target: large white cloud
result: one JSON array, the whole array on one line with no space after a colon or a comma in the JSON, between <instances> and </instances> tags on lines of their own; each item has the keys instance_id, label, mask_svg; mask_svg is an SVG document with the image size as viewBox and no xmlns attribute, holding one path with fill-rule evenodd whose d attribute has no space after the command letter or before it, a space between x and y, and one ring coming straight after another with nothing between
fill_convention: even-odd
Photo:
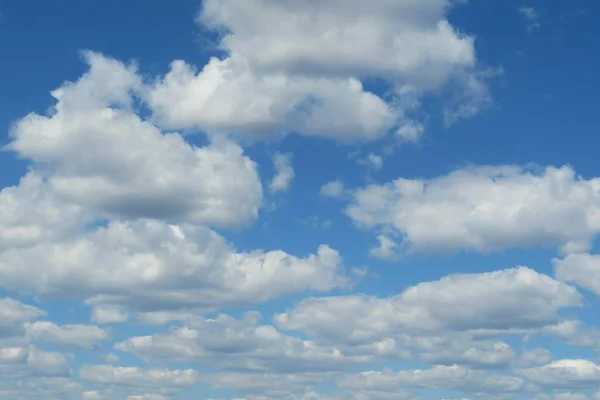
<instances>
[{"instance_id":1,"label":"large white cloud","mask_svg":"<svg viewBox=\"0 0 600 400\"><path fill-rule=\"evenodd\" d=\"M393 2L379 0L372 2L330 0L295 3L266 0L253 0L242 3L228 0L206 0L197 21L210 29L224 32L220 46L228 55L223 59L214 58L200 71L182 61L173 62L169 73L146 92L145 97L159 125L170 128L197 128L213 133L224 133L255 140L295 132L305 135L332 138L342 141L373 140L379 138L395 127L406 138L405 127L420 126L406 118L406 111L418 106L418 97L425 92L438 92L450 86L457 89L454 108L446 112L455 119L470 116L489 101L489 93L478 72L473 38L459 33L450 25L445 16L452 2L445 0L430 0L419 2L408 0ZM388 102L363 89L360 79L379 77L392 86L399 99Z\"/></svg>"},{"instance_id":2,"label":"large white cloud","mask_svg":"<svg viewBox=\"0 0 600 400\"><path fill-rule=\"evenodd\" d=\"M557 279L564 281L573 282L580 286L593 292L600 296L600 255L583 253L567 254L563 259L554 259L553 262Z\"/></svg>"},{"instance_id":3,"label":"large white cloud","mask_svg":"<svg viewBox=\"0 0 600 400\"><path fill-rule=\"evenodd\" d=\"M358 363L372 360L373 348L362 354L345 354L344 350L331 346L322 346L315 342L284 335L272 326L259 324L260 314L249 313L239 321L223 314L215 319L194 319L186 321L185 327L174 328L168 333L149 336L133 337L116 345L117 349L131 352L146 360L159 362L164 361L194 362L228 369L280 373L290 372L338 370Z\"/></svg>"},{"instance_id":4,"label":"large white cloud","mask_svg":"<svg viewBox=\"0 0 600 400\"><path fill-rule=\"evenodd\" d=\"M27 336L30 340L40 341L62 346L68 346L85 349L90 349L99 343L107 340L111 337L108 332L96 326L76 324L58 325L50 321L37 321L25 325Z\"/></svg>"},{"instance_id":5,"label":"large white cloud","mask_svg":"<svg viewBox=\"0 0 600 400\"><path fill-rule=\"evenodd\" d=\"M46 116L33 113L18 121L11 130L12 142L7 146L21 157L32 160L38 168L49 176L47 180L53 191L64 199L113 216L158 218L229 227L239 226L254 220L262 201L262 187L254 164L237 145L222 140L205 147L196 147L187 143L181 135L174 133L164 134L156 127L131 111L129 106L135 101L132 92L138 91L141 84L135 68L95 53L85 52L85 59L90 68L77 82L64 84L52 93L57 102L52 113Z\"/></svg>"},{"instance_id":6,"label":"large white cloud","mask_svg":"<svg viewBox=\"0 0 600 400\"><path fill-rule=\"evenodd\" d=\"M314 254L304 258L296 257L281 251L237 253L223 238L209 229L197 226L171 226L159 221L141 220L130 222L112 222L106 227L100 227L76 238L54 243L44 243L34 247L10 249L0 254L0 285L10 290L49 296L85 299L92 305L123 305L143 311L167 310L187 306L207 309L246 304L255 304L306 290L327 291L345 285L341 258L336 251L324 245Z\"/></svg>"},{"instance_id":7,"label":"large white cloud","mask_svg":"<svg viewBox=\"0 0 600 400\"><path fill-rule=\"evenodd\" d=\"M572 389L577 388L587 388L585 387L596 388L600 383L600 366L589 360L573 359L575 360L566 359L564 360L558 360L542 366L525 369L518 371L522 376L543 387Z\"/></svg>"},{"instance_id":8,"label":"large white cloud","mask_svg":"<svg viewBox=\"0 0 600 400\"><path fill-rule=\"evenodd\" d=\"M84 365L79 371L79 375L84 381L107 385L128 386L139 388L181 388L188 387L198 382L199 376L197 372L190 369L182 370L175 370L152 368L126 367L118 367L106 365Z\"/></svg>"},{"instance_id":9,"label":"large white cloud","mask_svg":"<svg viewBox=\"0 0 600 400\"><path fill-rule=\"evenodd\" d=\"M445 14L452 2L445 0L404 0L394 1L376 0L367 4L359 0L340 0L310 1L299 3L270 0L252 0L241 3L231 0L205 0L199 20L210 28L227 30L220 44L233 54L240 55L249 60L252 65L269 70L332 75L384 76L398 84L413 85L419 87L437 87L462 68L473 66L476 60L472 38L460 35L446 20Z\"/></svg>"},{"instance_id":10,"label":"large white cloud","mask_svg":"<svg viewBox=\"0 0 600 400\"><path fill-rule=\"evenodd\" d=\"M35 307L28 305L26 305L12 298L0 298L0 338L20 335L25 332L25 324L28 322L46 314L45 312Z\"/></svg>"},{"instance_id":11,"label":"large white cloud","mask_svg":"<svg viewBox=\"0 0 600 400\"><path fill-rule=\"evenodd\" d=\"M145 92L145 98L153 112L154 120L159 126L171 129L198 128L212 134L225 134L248 140L266 139L273 136L280 137L289 132L298 132L308 136L317 136L336 139L343 141L374 140L384 135L395 123L394 110L379 97L363 90L363 86L358 80L350 78L328 79L324 78L292 77L283 74L256 76L244 60L237 58L228 58L224 60L213 59L200 71L182 61L172 62L170 72Z\"/></svg>"},{"instance_id":12,"label":"large white cloud","mask_svg":"<svg viewBox=\"0 0 600 400\"><path fill-rule=\"evenodd\" d=\"M415 251L454 251L461 250L487 252L527 246L559 246L563 252L578 251L589 249L595 236L600 230L600 178L586 180L577 176L571 167L565 166L559 168L549 167L539 172L530 169L513 166L477 167L457 170L447 175L431 179L398 179L383 185L371 185L355 191L353 201L346 210L346 214L359 226L371 229L379 229L400 235L404 245Z\"/></svg>"},{"instance_id":13,"label":"large white cloud","mask_svg":"<svg viewBox=\"0 0 600 400\"><path fill-rule=\"evenodd\" d=\"M523 388L523 380L517 377L500 375L471 369L456 365L450 366L437 366L427 370L407 370L396 372L383 372L371 371L345 377L339 380L342 387L360 390L387 390L392 391L407 387L453 389L468 393L492 394L501 393L515 393Z\"/></svg>"},{"instance_id":14,"label":"large white cloud","mask_svg":"<svg viewBox=\"0 0 600 400\"><path fill-rule=\"evenodd\" d=\"M561 309L581 305L581 296L574 288L524 267L489 273L454 275L435 282L424 282L409 288L397 295L387 298L359 295L305 299L288 312L276 315L275 320L282 328L302 331L323 339L346 342L360 342L376 340L389 335L404 333L430 333L491 330L508 332L514 329L541 328L558 321L558 314Z\"/></svg>"},{"instance_id":15,"label":"large white cloud","mask_svg":"<svg viewBox=\"0 0 600 400\"><path fill-rule=\"evenodd\" d=\"M8 348L0 349L0 376L16 379L28 379L34 377L68 377L70 374L70 369L66 357L62 354L57 352L45 351L35 346L29 346L21 348Z\"/></svg>"},{"instance_id":16,"label":"large white cloud","mask_svg":"<svg viewBox=\"0 0 600 400\"><path fill-rule=\"evenodd\" d=\"M0 251L10 248L25 246L41 242L64 237L77 233L84 225L92 220L90 213L81 206L63 201L50 189L41 175L35 172L31 172L22 177L18 185L4 188L0 192Z\"/></svg>"}]
</instances>

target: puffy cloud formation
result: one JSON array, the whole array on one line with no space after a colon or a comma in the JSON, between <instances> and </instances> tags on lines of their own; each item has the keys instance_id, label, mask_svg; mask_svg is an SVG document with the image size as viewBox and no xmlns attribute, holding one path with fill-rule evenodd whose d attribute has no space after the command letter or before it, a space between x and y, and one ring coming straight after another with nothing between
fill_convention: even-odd
<instances>
[{"instance_id":1,"label":"puffy cloud formation","mask_svg":"<svg viewBox=\"0 0 600 400\"><path fill-rule=\"evenodd\" d=\"M28 338L34 340L51 343L56 345L77 347L87 349L92 348L97 344L110 338L108 332L96 326L90 325L79 325L73 324L60 326L50 321L37 321L33 323L29 323L25 326Z\"/></svg>"},{"instance_id":2,"label":"puffy cloud formation","mask_svg":"<svg viewBox=\"0 0 600 400\"><path fill-rule=\"evenodd\" d=\"M559 388L597 388L600 381L600 366L589 360L574 359L574 360L564 359L566 360L558 360L542 366L521 370L520 374L535 383L544 387Z\"/></svg>"},{"instance_id":3,"label":"puffy cloud formation","mask_svg":"<svg viewBox=\"0 0 600 400\"><path fill-rule=\"evenodd\" d=\"M580 253L566 255L563 259L554 259L553 262L557 278L564 281L573 282L582 287L591 291L600 296L600 255Z\"/></svg>"},{"instance_id":4,"label":"puffy cloud formation","mask_svg":"<svg viewBox=\"0 0 600 400\"><path fill-rule=\"evenodd\" d=\"M160 221L142 220L133 222L112 222L107 226L63 242L43 243L29 248L8 250L0 254L0 280L3 287L19 292L31 292L56 297L69 297L87 300L88 304L101 306L122 305L141 311L166 310L179 307L218 308L230 305L254 304L307 290L326 291L345 285L340 255L328 246L322 245L316 253L305 258L298 258L282 251L237 253L223 238L209 229L197 226L171 226ZM95 314L106 322L120 322L114 315L107 315L104 309ZM35 269L35 274L31 274L30 265Z\"/></svg>"},{"instance_id":5,"label":"puffy cloud formation","mask_svg":"<svg viewBox=\"0 0 600 400\"><path fill-rule=\"evenodd\" d=\"M466 251L489 252L519 247L536 246L558 246L564 252L588 250L600 228L600 178L586 180L577 176L571 167L548 167L541 171L513 166L495 167L476 167L457 170L447 175L431 179L398 179L383 185L374 184L354 191L352 203L346 208L346 213L355 224L364 228L388 230L402 236L404 242L413 251Z\"/></svg>"},{"instance_id":6,"label":"puffy cloud formation","mask_svg":"<svg viewBox=\"0 0 600 400\"><path fill-rule=\"evenodd\" d=\"M408 0L392 2L381 0L370 2L332 0L294 4L269 0L252 0L244 3L228 0L205 0L197 20L205 27L221 33L220 48L228 55L222 59L213 58L200 71L181 60L173 62L169 73L155 82L145 95L157 123L166 128L196 128L215 134L227 134L252 140L294 132L344 141L370 141L381 137L395 127L404 140L415 141L423 126L407 118L405 113L418 105L417 97L451 87L456 93L455 100L446 111L446 118L454 120L472 115L491 100L482 74L478 70L473 38L457 32L447 20L446 14L453 3L446 0L430 0L419 2ZM392 87L398 99L388 102L364 89L361 80L370 77L380 77Z\"/></svg>"},{"instance_id":7,"label":"puffy cloud formation","mask_svg":"<svg viewBox=\"0 0 600 400\"><path fill-rule=\"evenodd\" d=\"M589 359L559 360L536 339L549 336L568 345L600 349L600 329L582 315L573 317L574 310L590 302L571 282L600 294L593 244L600 227L600 180L579 178L570 166L541 168L511 166L462 168L437 178L376 182L398 164L388 158L400 142L417 143L429 125L451 124L474 115L492 101L486 82L502 70L485 69L475 50L475 37L454 27L451 11L465 0L204 0L196 19L214 39L217 51L202 66L174 59L166 71L147 75L137 64L84 50L85 73L51 91L51 108L30 113L13 122L2 148L29 164L20 181L0 190L0 296L0 316L0 398L23 400L172 400L185 398L247 400L410 400L486 398L491 399L530 398L537 400L591 399L600 382L599 366ZM533 246L558 247L563 252L552 277L523 266L490 272L485 265L476 266L478 273L448 275L442 268L408 272L410 285L399 275L386 275L380 264L366 265L368 256L385 261L405 261L403 252L469 251L483 253ZM300 196L289 201L294 210L275 210L270 220L258 220L265 188L270 198L287 191ZM334 199L350 202L344 211L354 224L376 233L369 252L364 251L371 233L352 232L333 216ZM357 176L328 163L348 154L348 144L354 146L351 165ZM276 140L294 134L284 146L294 152L283 153ZM344 186L363 179L372 184L356 190ZM319 239L327 227L332 242Z\"/></svg>"},{"instance_id":8,"label":"puffy cloud formation","mask_svg":"<svg viewBox=\"0 0 600 400\"><path fill-rule=\"evenodd\" d=\"M269 185L270 192L274 192L287 191L295 175L294 170L292 165L292 161L293 157L290 153L276 153L273 157L274 168L276 173Z\"/></svg>"},{"instance_id":9,"label":"puffy cloud formation","mask_svg":"<svg viewBox=\"0 0 600 400\"><path fill-rule=\"evenodd\" d=\"M377 238L379 245L368 250L371 257L379 259L385 261L394 261L399 255L398 253L399 249L399 245L385 235L379 235Z\"/></svg>"},{"instance_id":10,"label":"puffy cloud formation","mask_svg":"<svg viewBox=\"0 0 600 400\"><path fill-rule=\"evenodd\" d=\"M357 354L357 349L349 354L345 354L338 348L321 346L317 343L284 335L272 326L259 324L260 315L249 313L240 321L224 315L212 320L198 319L187 320L184 327L172 329L169 333L147 336L133 337L116 345L116 349L132 352L146 360L161 361L168 360L172 361L209 363L227 369L279 373L309 372L338 370L359 363L368 361L373 353L372 348L362 354Z\"/></svg>"},{"instance_id":11,"label":"puffy cloud formation","mask_svg":"<svg viewBox=\"0 0 600 400\"><path fill-rule=\"evenodd\" d=\"M35 172L31 172L21 178L19 185L3 188L0 192L0 251L12 248L21 247L56 238L66 237L79 231L84 224L92 220L90 213L77 204L63 202L46 184L43 176Z\"/></svg>"},{"instance_id":12,"label":"puffy cloud formation","mask_svg":"<svg viewBox=\"0 0 600 400\"><path fill-rule=\"evenodd\" d=\"M355 295L306 299L287 312L276 316L275 320L282 328L296 330L334 341L363 342L403 332L419 333L436 332L485 331L540 328L558 322L558 312L564 308L581 306L581 296L574 288L525 267L479 274L454 275L435 282L424 282L409 288L396 296L385 298Z\"/></svg>"},{"instance_id":13,"label":"puffy cloud formation","mask_svg":"<svg viewBox=\"0 0 600 400\"><path fill-rule=\"evenodd\" d=\"M271 137L282 137L285 133L296 132L309 136L323 137L342 141L373 140L380 138L395 124L394 110L380 98L364 90L361 82L354 78L314 78L302 76L290 76L283 74L256 76L246 61L237 57L233 57L222 60L214 58L199 72L192 66L182 61L172 62L170 72L146 91L145 98L153 112L154 120L159 126L169 129L197 128L216 136L228 135L244 141L267 139Z\"/></svg>"},{"instance_id":14,"label":"puffy cloud formation","mask_svg":"<svg viewBox=\"0 0 600 400\"><path fill-rule=\"evenodd\" d=\"M13 140L7 147L22 157L33 161L39 169L49 175L47 181L53 192L69 202L88 207L104 214L132 218L146 217L230 227L240 226L255 219L262 200L262 188L254 163L244 155L240 147L232 143L219 141L205 147L196 147L189 144L177 133L164 134L156 127L129 110L134 99L132 93L138 89L141 83L134 67L96 53L86 52L84 56L90 70L75 82L65 84L51 93L57 102L51 115L43 116L32 113L15 124L11 133ZM35 182L26 181L29 185L18 190L35 189ZM64 212L75 213L74 205Z\"/></svg>"},{"instance_id":15,"label":"puffy cloud formation","mask_svg":"<svg viewBox=\"0 0 600 400\"><path fill-rule=\"evenodd\" d=\"M20 348L6 348L0 349L0 371L4 377L17 378L54 377L68 377L70 374L70 369L67 360L63 354L56 352L45 351L34 346Z\"/></svg>"},{"instance_id":16,"label":"puffy cloud formation","mask_svg":"<svg viewBox=\"0 0 600 400\"><path fill-rule=\"evenodd\" d=\"M12 298L0 298L0 338L14 336L24 333L25 329L25 323L35 319L46 314L45 312L32 306L26 305Z\"/></svg>"}]
</instances>

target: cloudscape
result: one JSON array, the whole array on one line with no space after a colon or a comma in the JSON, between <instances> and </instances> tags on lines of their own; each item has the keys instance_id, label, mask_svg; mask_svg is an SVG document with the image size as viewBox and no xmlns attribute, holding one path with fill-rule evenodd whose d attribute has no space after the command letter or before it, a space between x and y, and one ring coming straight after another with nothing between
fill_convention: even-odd
<instances>
[{"instance_id":1,"label":"cloudscape","mask_svg":"<svg viewBox=\"0 0 600 400\"><path fill-rule=\"evenodd\" d=\"M600 60L595 52L600 5L593 1L543 2L532 0L228 0L144 1L8 0L0 3L0 124L0 400L110 400L600 400L600 179L597 100Z\"/></svg>"}]
</instances>

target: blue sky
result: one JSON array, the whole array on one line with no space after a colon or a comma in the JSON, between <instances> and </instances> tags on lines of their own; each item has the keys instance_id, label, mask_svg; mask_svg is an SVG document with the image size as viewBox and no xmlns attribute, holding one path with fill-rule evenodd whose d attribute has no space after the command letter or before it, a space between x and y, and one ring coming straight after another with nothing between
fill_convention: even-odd
<instances>
[{"instance_id":1,"label":"blue sky","mask_svg":"<svg viewBox=\"0 0 600 400\"><path fill-rule=\"evenodd\" d=\"M593 111L600 59L595 53L598 5L590 0L565 2L460 0L338 0L295 2L248 0L105 2L8 0L0 4L1 106L0 201L0 399L162 400L166 399L289 400L483 399L600 400L600 329L598 318L600 287L600 178L596 168L598 118Z\"/></svg>"}]
</instances>

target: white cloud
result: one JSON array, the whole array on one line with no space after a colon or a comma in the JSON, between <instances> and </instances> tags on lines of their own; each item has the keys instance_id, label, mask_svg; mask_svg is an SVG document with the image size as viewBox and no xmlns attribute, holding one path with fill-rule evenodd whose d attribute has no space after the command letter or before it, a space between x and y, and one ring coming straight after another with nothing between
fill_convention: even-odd
<instances>
[{"instance_id":1,"label":"white cloud","mask_svg":"<svg viewBox=\"0 0 600 400\"><path fill-rule=\"evenodd\" d=\"M173 328L169 333L146 336L133 337L114 346L119 350L131 352L148 361L170 361L206 363L228 369L244 370L264 372L278 372L325 371L343 368L357 363L371 360L370 354L344 354L343 350L331 346L324 347L315 342L284 335L272 326L259 324L260 314L250 313L240 320L222 314L215 319L193 319L187 320L184 327Z\"/></svg>"},{"instance_id":2,"label":"white cloud","mask_svg":"<svg viewBox=\"0 0 600 400\"><path fill-rule=\"evenodd\" d=\"M32 345L27 347L15 348L0 348L0 375L7 378L17 379L33 379L37 377L68 377L70 374L70 369L67 361L63 354L56 352L45 351Z\"/></svg>"},{"instance_id":3,"label":"white cloud","mask_svg":"<svg viewBox=\"0 0 600 400\"><path fill-rule=\"evenodd\" d=\"M81 385L65 377L57 377L29 376L24 379L16 379L0 382L0 397L11 399L28 400L49 399L82 400L98 400L93 398L82 398L82 390Z\"/></svg>"},{"instance_id":4,"label":"white cloud","mask_svg":"<svg viewBox=\"0 0 600 400\"><path fill-rule=\"evenodd\" d=\"M163 395L157 394L147 394L143 395L132 395L128 396L126 400L169 400L172 398Z\"/></svg>"},{"instance_id":5,"label":"white cloud","mask_svg":"<svg viewBox=\"0 0 600 400\"><path fill-rule=\"evenodd\" d=\"M33 375L46 376L54 376L61 377L70 375L70 369L65 357L61 353L44 351L32 346L31 345L27 360L27 364Z\"/></svg>"},{"instance_id":6,"label":"white cloud","mask_svg":"<svg viewBox=\"0 0 600 400\"><path fill-rule=\"evenodd\" d=\"M275 175L269 185L269 190L272 192L287 191L295 175L292 163L293 156L289 153L277 153L273 156L273 160L275 171Z\"/></svg>"},{"instance_id":7,"label":"white cloud","mask_svg":"<svg viewBox=\"0 0 600 400\"><path fill-rule=\"evenodd\" d=\"M304 400L328 400L329 398L314 397L311 393L315 386L330 379L333 374L327 373L268 374L252 373L253 374L244 373L219 373L205 376L203 379L210 383L214 387L231 389L246 394L246 399L269 399Z\"/></svg>"},{"instance_id":8,"label":"white cloud","mask_svg":"<svg viewBox=\"0 0 600 400\"><path fill-rule=\"evenodd\" d=\"M345 191L343 182L336 180L337 181L332 181L325 184L321 187L320 192L322 196L336 198L340 198L344 195Z\"/></svg>"},{"instance_id":9,"label":"white cloud","mask_svg":"<svg viewBox=\"0 0 600 400\"><path fill-rule=\"evenodd\" d=\"M542 387L555 388L563 388L570 389L591 387L592 388L597 387L600 383L600 367L591 361L578 359L572 360L566 359L552 362L543 366L520 370L519 373L524 377Z\"/></svg>"},{"instance_id":10,"label":"white cloud","mask_svg":"<svg viewBox=\"0 0 600 400\"><path fill-rule=\"evenodd\" d=\"M377 170L381 169L383 165L384 161L382 156L374 154L375 153L370 153L364 158L362 158L358 160L358 164L365 166L370 169Z\"/></svg>"},{"instance_id":11,"label":"white cloud","mask_svg":"<svg viewBox=\"0 0 600 400\"><path fill-rule=\"evenodd\" d=\"M478 369L506 367L516 359L516 354L513 348L505 342L488 340L474 340L467 335L458 335L446 334L442 336L426 336L414 335L413 337L405 338L403 342L407 345L418 350L420 359L425 362L436 365L459 365Z\"/></svg>"},{"instance_id":12,"label":"white cloud","mask_svg":"<svg viewBox=\"0 0 600 400\"><path fill-rule=\"evenodd\" d=\"M18 347L14 347L10 348L0 348L0 364L8 364L19 363L23 362L27 359L28 351L26 348Z\"/></svg>"},{"instance_id":13,"label":"white cloud","mask_svg":"<svg viewBox=\"0 0 600 400\"><path fill-rule=\"evenodd\" d=\"M562 393L557 393L554 397L555 400L589 400L588 396L582 393L575 393L566 392Z\"/></svg>"},{"instance_id":14,"label":"white cloud","mask_svg":"<svg viewBox=\"0 0 600 400\"><path fill-rule=\"evenodd\" d=\"M519 360L519 365L523 367L530 367L542 365L547 363L551 361L552 356L549 350L542 348L534 348L523 352Z\"/></svg>"},{"instance_id":15,"label":"white cloud","mask_svg":"<svg viewBox=\"0 0 600 400\"><path fill-rule=\"evenodd\" d=\"M246 62L238 57L232 57L224 60L211 59L198 74L193 66L180 61L172 62L170 72L145 93L145 98L154 114L154 120L159 126L170 129L199 128L213 135L229 135L245 141L264 139L274 136L280 137L289 132L296 132L309 136L324 137L343 141L372 140L382 137L394 123L395 117L391 107L374 94L364 91L361 82L353 78L314 78L281 74L258 76Z\"/></svg>"},{"instance_id":16,"label":"white cloud","mask_svg":"<svg viewBox=\"0 0 600 400\"><path fill-rule=\"evenodd\" d=\"M116 305L95 305L92 309L92 321L99 324L118 324L123 323L128 321L130 317L129 313L126 312L124 308Z\"/></svg>"},{"instance_id":17,"label":"white cloud","mask_svg":"<svg viewBox=\"0 0 600 400\"><path fill-rule=\"evenodd\" d=\"M112 222L106 227L101 227L80 236L63 242L41 244L30 248L12 249L0 254L0 285L13 291L34 292L41 295L86 299L89 305L114 306L126 306L143 311L167 310L180 307L196 307L208 309L237 305L254 304L307 290L328 291L346 284L339 253L325 245L320 246L316 253L301 259L281 251L237 253L221 236L206 228L189 226L174 227L158 221L142 220L133 222Z\"/></svg>"},{"instance_id":18,"label":"white cloud","mask_svg":"<svg viewBox=\"0 0 600 400\"><path fill-rule=\"evenodd\" d=\"M420 179L399 179L383 185L371 185L354 192L354 201L346 210L347 215L359 226L371 229L392 230L402 235L412 251L453 251L462 250L482 252L498 251L510 248L534 246L558 246L565 252L586 250L590 247L595 236L600 230L600 179L585 180L576 176L574 171L568 166L558 168L548 167L540 173L514 166L480 167L457 170L447 175L428 180Z\"/></svg>"},{"instance_id":19,"label":"white cloud","mask_svg":"<svg viewBox=\"0 0 600 400\"><path fill-rule=\"evenodd\" d=\"M569 282L573 282L582 287L591 291L600 296L600 255L596 255L581 253L568 254L562 259L553 259L553 262L557 279Z\"/></svg>"},{"instance_id":20,"label":"white cloud","mask_svg":"<svg viewBox=\"0 0 600 400\"><path fill-rule=\"evenodd\" d=\"M376 238L379 242L379 246L373 247L369 250L369 254L371 257L379 259L385 261L393 261L397 259L399 255L398 253L399 247L395 242L384 235L380 235Z\"/></svg>"},{"instance_id":21,"label":"white cloud","mask_svg":"<svg viewBox=\"0 0 600 400\"><path fill-rule=\"evenodd\" d=\"M424 126L422 124L415 122L407 122L401 126L397 129L395 134L403 141L411 143L418 142L425 130Z\"/></svg>"},{"instance_id":22,"label":"white cloud","mask_svg":"<svg viewBox=\"0 0 600 400\"><path fill-rule=\"evenodd\" d=\"M531 31L536 28L540 28L540 21L539 23L540 16L539 12L533 7L527 6L523 6L518 9L518 11L527 21L527 31Z\"/></svg>"},{"instance_id":23,"label":"white cloud","mask_svg":"<svg viewBox=\"0 0 600 400\"><path fill-rule=\"evenodd\" d=\"M99 391L87 391L83 393L82 394L82 399L80 400L103 400L104 398Z\"/></svg>"},{"instance_id":24,"label":"white cloud","mask_svg":"<svg viewBox=\"0 0 600 400\"><path fill-rule=\"evenodd\" d=\"M79 375L82 380L89 382L101 384L123 386L129 386L139 388L167 388L172 387L179 388L191 386L199 381L198 373L190 369L184 370L176 370L149 368L148 369L135 367L119 367L104 365L85 365L79 371Z\"/></svg>"},{"instance_id":25,"label":"white cloud","mask_svg":"<svg viewBox=\"0 0 600 400\"><path fill-rule=\"evenodd\" d=\"M90 349L99 343L107 340L111 337L106 331L96 326L75 324L59 325L49 321L38 321L26 324L27 337L31 340L40 341L50 343L56 345L76 347L84 349Z\"/></svg>"},{"instance_id":26,"label":"white cloud","mask_svg":"<svg viewBox=\"0 0 600 400\"><path fill-rule=\"evenodd\" d=\"M548 326L544 328L543 333L550 334L555 336L571 345L590 347L600 349L600 328L589 326L578 320L566 320L559 323Z\"/></svg>"},{"instance_id":27,"label":"white cloud","mask_svg":"<svg viewBox=\"0 0 600 400\"><path fill-rule=\"evenodd\" d=\"M54 194L45 183L43 178L39 173L30 172L20 179L19 185L5 188L0 191L0 251L10 248L24 246L67 236L74 234L86 223L91 221L90 215L80 206L63 201Z\"/></svg>"},{"instance_id":28,"label":"white cloud","mask_svg":"<svg viewBox=\"0 0 600 400\"><path fill-rule=\"evenodd\" d=\"M288 312L276 315L275 320L281 328L302 331L319 338L339 342L358 343L380 339L386 336L401 333L415 334L485 330L508 331L515 329L526 329L541 328L558 321L558 313L561 309L581 305L581 295L573 288L527 268L522 267L488 273L450 276L436 282L424 282L409 288L397 295L389 298L355 295L305 299Z\"/></svg>"},{"instance_id":29,"label":"white cloud","mask_svg":"<svg viewBox=\"0 0 600 400\"><path fill-rule=\"evenodd\" d=\"M169 129L196 128L215 134L225 134L252 140L281 136L291 132L334 139L345 142L376 140L397 126L422 126L404 115L416 102L401 101L403 97L412 98L451 87L469 102L469 110L478 108L475 97L470 94L475 81L484 88L477 66L473 38L459 33L445 18L450 4L447 0L430 0L419 2L404 0L392 3L381 0L371 2L330 0L317 3L288 4L269 0L249 0L242 5L228 0L207 0L197 20L206 27L224 33L219 47L228 54L224 59L213 59L200 71L180 60L173 62L169 73L155 82L144 94L158 124ZM363 89L359 79L377 76L392 85L397 98L389 103ZM414 141L420 136L415 129L401 131L405 140Z\"/></svg>"},{"instance_id":30,"label":"white cloud","mask_svg":"<svg viewBox=\"0 0 600 400\"><path fill-rule=\"evenodd\" d=\"M90 68L77 82L64 84L52 93L57 101L53 113L43 116L32 113L16 123L11 132L13 141L7 146L21 157L33 161L37 168L50 175L47 180L53 192L71 202L106 213L130 218L145 217L191 222L227 227L236 227L247 223L255 218L262 201L262 187L254 164L236 144L220 141L199 148L189 145L181 135L174 133L163 135L159 129L127 109L127 104L134 102L131 92L137 90L140 82L134 68L98 54L87 52L84 57Z\"/></svg>"},{"instance_id":31,"label":"white cloud","mask_svg":"<svg viewBox=\"0 0 600 400\"><path fill-rule=\"evenodd\" d=\"M319 2L293 3L284 3L272 0L251 0L241 5L231 0L207 0L198 19L210 28L225 29L226 33L221 43L222 47L237 56L243 57L260 70L321 75L380 76L393 82L398 89L408 86L433 89L438 87L459 71L472 68L476 61L473 39L459 34L444 18L450 2L444 0L429 0L423 1L403 0L392 2L377 0L367 4L359 0L331 0Z\"/></svg>"},{"instance_id":32,"label":"white cloud","mask_svg":"<svg viewBox=\"0 0 600 400\"><path fill-rule=\"evenodd\" d=\"M381 372L371 371L342 378L339 383L342 387L359 390L374 390L391 391L407 387L453 389L468 393L515 393L523 387L523 380L516 377L499 375L477 370L470 369L456 365L451 366L436 366L427 370L407 370L396 372Z\"/></svg>"},{"instance_id":33,"label":"white cloud","mask_svg":"<svg viewBox=\"0 0 600 400\"><path fill-rule=\"evenodd\" d=\"M120 357L113 353L110 353L103 357L103 358L106 362L111 363L119 362L120 358Z\"/></svg>"},{"instance_id":34,"label":"white cloud","mask_svg":"<svg viewBox=\"0 0 600 400\"><path fill-rule=\"evenodd\" d=\"M45 312L32 306L26 305L16 300L9 298L0 298L0 337L5 337L21 335L25 332L25 323L37 318L46 314Z\"/></svg>"}]
</instances>

